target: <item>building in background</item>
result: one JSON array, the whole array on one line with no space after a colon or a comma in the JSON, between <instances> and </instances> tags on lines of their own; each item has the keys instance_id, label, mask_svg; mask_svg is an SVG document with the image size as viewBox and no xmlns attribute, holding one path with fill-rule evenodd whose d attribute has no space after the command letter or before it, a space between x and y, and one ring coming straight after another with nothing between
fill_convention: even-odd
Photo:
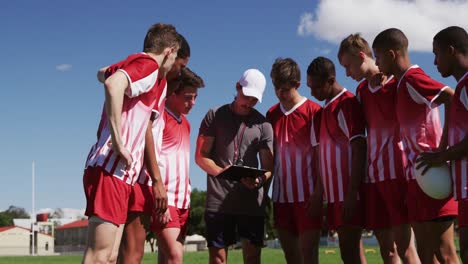
<instances>
[{"instance_id":1,"label":"building in background","mask_svg":"<svg viewBox=\"0 0 468 264\"><path fill-rule=\"evenodd\" d=\"M23 255L31 255L31 240L32 236L31 229L15 226L8 226L6 227L0 227L0 255L4 256ZM36 232L35 237L35 254L40 255L50 255L54 254L54 236L40 232Z\"/></svg>"}]
</instances>

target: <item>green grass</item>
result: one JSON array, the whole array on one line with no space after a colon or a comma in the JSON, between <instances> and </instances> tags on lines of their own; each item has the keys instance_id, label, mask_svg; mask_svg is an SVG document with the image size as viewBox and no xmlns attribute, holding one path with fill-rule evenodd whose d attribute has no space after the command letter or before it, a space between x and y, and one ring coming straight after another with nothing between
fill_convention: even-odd
<instances>
[{"instance_id":1,"label":"green grass","mask_svg":"<svg viewBox=\"0 0 468 264\"><path fill-rule=\"evenodd\" d=\"M58 263L63 264L80 263L82 256L80 255L74 255L70 256L37 256L33 257L29 256L13 257L0 257L0 264L15 264L28 263L41 264ZM332 264L341 263L341 261L338 248L334 247L322 247L320 250L320 263L327 264ZM275 264L285 263L284 255L281 249L270 249L266 248L262 250L262 263ZM189 252L184 255L184 263L193 264L204 264L208 263L208 251L202 251L200 252ZM367 262L374 264L382 263L378 249L374 247L366 247L366 249L372 249L376 252L366 252ZM230 250L228 258L228 263L243 263L242 258L242 252L239 250ZM157 263L157 254L147 253L144 257L142 264L153 264ZM325 252L327 249L327 255Z\"/></svg>"}]
</instances>

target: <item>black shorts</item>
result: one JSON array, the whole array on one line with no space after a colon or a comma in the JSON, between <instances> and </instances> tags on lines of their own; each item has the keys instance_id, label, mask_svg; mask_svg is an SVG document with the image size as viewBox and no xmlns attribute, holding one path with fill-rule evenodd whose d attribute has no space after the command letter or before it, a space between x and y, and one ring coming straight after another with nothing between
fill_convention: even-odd
<instances>
[{"instance_id":1,"label":"black shorts","mask_svg":"<svg viewBox=\"0 0 468 264\"><path fill-rule=\"evenodd\" d=\"M245 239L257 246L262 247L263 245L265 217L261 216L234 215L221 213L205 212L205 218L207 238L208 247L225 248L236 243L239 239Z\"/></svg>"}]
</instances>

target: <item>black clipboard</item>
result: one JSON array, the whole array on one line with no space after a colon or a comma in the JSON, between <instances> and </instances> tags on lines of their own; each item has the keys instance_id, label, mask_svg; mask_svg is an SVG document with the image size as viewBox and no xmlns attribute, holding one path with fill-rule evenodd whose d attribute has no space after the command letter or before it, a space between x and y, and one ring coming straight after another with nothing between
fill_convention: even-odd
<instances>
[{"instance_id":1,"label":"black clipboard","mask_svg":"<svg viewBox=\"0 0 468 264\"><path fill-rule=\"evenodd\" d=\"M244 177L256 178L261 176L265 174L267 171L263 169L260 169L252 167L236 165L231 165L227 167L226 167L221 173L216 176L221 178L226 179L233 181L240 181L241 178Z\"/></svg>"}]
</instances>

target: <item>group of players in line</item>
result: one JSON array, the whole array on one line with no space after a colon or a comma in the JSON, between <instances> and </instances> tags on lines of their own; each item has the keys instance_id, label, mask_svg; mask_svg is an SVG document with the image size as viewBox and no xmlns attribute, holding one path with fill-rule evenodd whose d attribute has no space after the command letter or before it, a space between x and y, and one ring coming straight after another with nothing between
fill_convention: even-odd
<instances>
[{"instance_id":1,"label":"group of players in line","mask_svg":"<svg viewBox=\"0 0 468 264\"><path fill-rule=\"evenodd\" d=\"M337 82L334 63L326 57L316 57L307 68L307 84L313 97L325 103L322 107L300 94L301 76L299 65L290 58L279 58L273 64L270 75L279 103L271 107L265 117L254 108L261 99L267 83L264 75L256 69L247 69L236 84L236 96L233 102L208 111L200 126L194 160L207 174L207 195L205 218L210 263L227 263L228 247L241 238L245 263L260 263L264 236L265 210L268 190L273 179L272 195L275 225L287 263L319 263L318 250L325 202L327 227L338 232L341 257L344 263L366 263L361 241L362 229L374 230L384 263L459 263L454 240L454 220L458 217L460 252L463 263L468 263L468 135L468 34L463 28L452 26L442 30L433 37L434 63L443 77L453 76L458 82L455 91L430 77L409 59L407 38L401 30L392 27L376 35L371 47L359 34L352 34L341 42L337 58L348 76L359 82L355 96ZM186 66L190 56L190 46L172 25L159 23L150 27L145 38L143 51L98 71L98 79L105 84L105 103L97 134L98 140L88 155L83 181L87 203L86 214L89 218L88 244L82 263L140 263L143 255L146 231L152 229L158 237L159 263L182 263L184 242L190 203L189 158L190 146L190 125L185 117L194 105L198 88L204 87L204 81ZM415 181L415 168L426 168L446 162L450 163L454 187L453 196L439 201L426 195ZM259 167L268 171L256 179L246 177L237 182L216 177L225 167L234 164ZM446 109L444 127L440 124L438 108L442 103Z\"/></svg>"}]
</instances>

